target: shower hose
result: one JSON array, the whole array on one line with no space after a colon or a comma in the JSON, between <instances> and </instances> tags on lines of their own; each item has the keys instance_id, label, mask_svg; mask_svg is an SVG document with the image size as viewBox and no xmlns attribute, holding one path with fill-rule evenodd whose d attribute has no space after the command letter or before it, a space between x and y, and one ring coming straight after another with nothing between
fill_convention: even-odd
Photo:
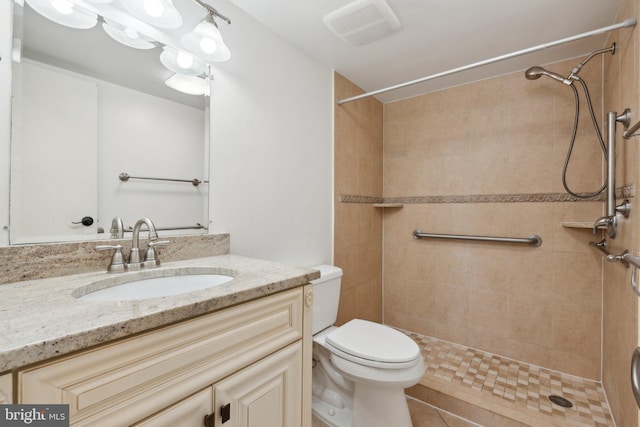
<instances>
[{"instance_id":1,"label":"shower hose","mask_svg":"<svg viewBox=\"0 0 640 427\"><path fill-rule=\"evenodd\" d=\"M569 87L573 90L575 102L575 116L571 139L563 167L562 178L562 182L565 189L572 196L583 199L594 197L603 192L607 185L606 179L600 188L594 192L584 193L578 193L571 190L568 185L567 180L567 170L572 154L576 139L579 120L580 108L580 104L578 91L572 83ZM596 132L605 161L607 160L607 150L599 127L594 113L591 99L587 85L583 80L576 76L572 78L581 84L584 91L587 105L589 109L591 119Z\"/></svg>"}]
</instances>

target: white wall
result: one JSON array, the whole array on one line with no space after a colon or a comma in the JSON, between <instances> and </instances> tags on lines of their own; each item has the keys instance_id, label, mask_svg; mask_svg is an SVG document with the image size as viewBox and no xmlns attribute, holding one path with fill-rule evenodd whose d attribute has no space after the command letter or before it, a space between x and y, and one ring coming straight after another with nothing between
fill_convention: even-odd
<instances>
[{"instance_id":1,"label":"white wall","mask_svg":"<svg viewBox=\"0 0 640 427\"><path fill-rule=\"evenodd\" d=\"M231 19L232 25L221 24L221 30L232 52L232 60L214 67L215 80L212 90L212 106L211 189L210 208L214 231L226 231L231 233L231 253L307 266L332 262L332 71L309 58L228 2L220 1L212 4Z\"/></svg>"}]
</instances>

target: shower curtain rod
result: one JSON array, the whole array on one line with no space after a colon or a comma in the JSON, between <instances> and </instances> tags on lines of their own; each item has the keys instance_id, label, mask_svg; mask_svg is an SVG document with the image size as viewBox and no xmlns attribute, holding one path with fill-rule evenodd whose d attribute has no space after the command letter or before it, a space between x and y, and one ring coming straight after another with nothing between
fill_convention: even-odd
<instances>
[{"instance_id":1,"label":"shower curtain rod","mask_svg":"<svg viewBox=\"0 0 640 427\"><path fill-rule=\"evenodd\" d=\"M424 82L475 68L542 50L562 44L605 33L622 28L635 26L638 21L634 18L630 18L619 23L569 37L552 42L546 43L492 58L442 72L400 84L339 100L336 104L340 105L357 100Z\"/></svg>"}]
</instances>

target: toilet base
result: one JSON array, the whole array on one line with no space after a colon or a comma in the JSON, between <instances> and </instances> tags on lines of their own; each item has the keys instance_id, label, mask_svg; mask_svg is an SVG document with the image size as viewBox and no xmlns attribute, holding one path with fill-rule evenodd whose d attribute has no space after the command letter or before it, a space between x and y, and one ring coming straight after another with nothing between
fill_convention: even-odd
<instances>
[{"instance_id":1,"label":"toilet base","mask_svg":"<svg viewBox=\"0 0 640 427\"><path fill-rule=\"evenodd\" d=\"M373 387L370 385L364 385L356 383L355 388L354 395L352 427L412 427L412 423L403 387Z\"/></svg>"},{"instance_id":2,"label":"toilet base","mask_svg":"<svg viewBox=\"0 0 640 427\"><path fill-rule=\"evenodd\" d=\"M313 396L312 405L312 412L325 423L332 427L352 427L352 411L347 408L336 408L314 397Z\"/></svg>"}]
</instances>

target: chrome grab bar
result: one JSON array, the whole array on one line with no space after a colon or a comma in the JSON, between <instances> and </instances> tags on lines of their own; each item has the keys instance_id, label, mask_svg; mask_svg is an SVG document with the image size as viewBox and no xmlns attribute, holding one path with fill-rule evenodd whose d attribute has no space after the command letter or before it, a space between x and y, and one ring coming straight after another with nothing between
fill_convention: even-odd
<instances>
[{"instance_id":1,"label":"chrome grab bar","mask_svg":"<svg viewBox=\"0 0 640 427\"><path fill-rule=\"evenodd\" d=\"M611 254L607 256L607 260L611 262L619 261L628 267L630 263L632 268L631 275L631 285L632 289L636 295L640 297L640 290L637 285L636 276L637 271L640 267L640 257L632 255L629 251L625 250L624 252L618 255Z\"/></svg>"},{"instance_id":2,"label":"chrome grab bar","mask_svg":"<svg viewBox=\"0 0 640 427\"><path fill-rule=\"evenodd\" d=\"M480 241L495 242L508 243L527 244L534 247L539 247L542 243L542 239L537 235L532 235L525 238L500 237L486 236L457 235L447 234L424 233L417 229L412 232L414 239L431 238L462 240Z\"/></svg>"},{"instance_id":3,"label":"chrome grab bar","mask_svg":"<svg viewBox=\"0 0 640 427\"><path fill-rule=\"evenodd\" d=\"M625 130L622 135L624 139L628 139L632 137L640 135L639 131L640 129L640 121L638 121L632 126Z\"/></svg>"},{"instance_id":4,"label":"chrome grab bar","mask_svg":"<svg viewBox=\"0 0 640 427\"><path fill-rule=\"evenodd\" d=\"M156 227L155 230L158 231L169 231L173 230L192 229L201 229L208 230L208 228L203 225L199 223L195 223L197 224L193 226L185 226L163 227ZM124 232L131 232L133 231L133 227L129 226L123 229Z\"/></svg>"},{"instance_id":5,"label":"chrome grab bar","mask_svg":"<svg viewBox=\"0 0 640 427\"><path fill-rule=\"evenodd\" d=\"M189 179L180 179L162 178L142 177L130 176L128 173L124 172L119 174L119 179L124 182L128 181L130 179L153 180L158 181L181 182L186 182L190 183L194 186L198 187L197 186L202 183L207 183L210 181L201 181L197 179L187 180Z\"/></svg>"},{"instance_id":6,"label":"chrome grab bar","mask_svg":"<svg viewBox=\"0 0 640 427\"><path fill-rule=\"evenodd\" d=\"M631 382L633 394L638 407L640 408L640 346L633 351L631 365Z\"/></svg>"}]
</instances>

